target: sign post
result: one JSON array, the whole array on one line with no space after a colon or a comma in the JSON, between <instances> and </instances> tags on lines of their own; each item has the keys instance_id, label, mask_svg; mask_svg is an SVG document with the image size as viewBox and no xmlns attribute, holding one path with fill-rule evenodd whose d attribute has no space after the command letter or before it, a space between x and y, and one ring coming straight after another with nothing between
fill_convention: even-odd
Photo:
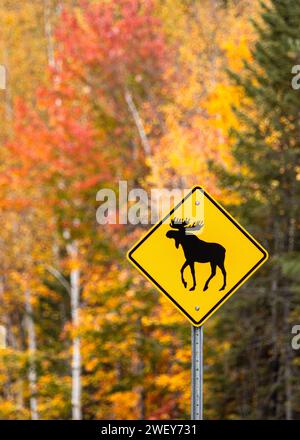
<instances>
[{"instance_id":1,"label":"sign post","mask_svg":"<svg viewBox=\"0 0 300 440\"><path fill-rule=\"evenodd\" d=\"M203 326L197 327L193 325L191 327L191 338L192 352L191 375L191 420L203 420Z\"/></svg>"}]
</instances>

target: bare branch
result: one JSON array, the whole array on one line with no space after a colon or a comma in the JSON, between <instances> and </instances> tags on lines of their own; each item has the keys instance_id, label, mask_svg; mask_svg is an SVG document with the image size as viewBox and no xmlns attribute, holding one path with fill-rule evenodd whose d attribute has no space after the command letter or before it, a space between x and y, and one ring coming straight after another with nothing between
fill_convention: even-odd
<instances>
[{"instance_id":1,"label":"bare branch","mask_svg":"<svg viewBox=\"0 0 300 440\"><path fill-rule=\"evenodd\" d=\"M70 295L71 291L71 288L69 283L68 282L59 271L51 266L47 265L46 268L65 288Z\"/></svg>"},{"instance_id":2,"label":"bare branch","mask_svg":"<svg viewBox=\"0 0 300 440\"><path fill-rule=\"evenodd\" d=\"M151 148L146 134L145 131L143 123L136 106L134 102L131 94L129 90L126 88L125 93L125 99L127 103L128 107L133 118L139 134L144 151L148 157L151 153Z\"/></svg>"}]
</instances>

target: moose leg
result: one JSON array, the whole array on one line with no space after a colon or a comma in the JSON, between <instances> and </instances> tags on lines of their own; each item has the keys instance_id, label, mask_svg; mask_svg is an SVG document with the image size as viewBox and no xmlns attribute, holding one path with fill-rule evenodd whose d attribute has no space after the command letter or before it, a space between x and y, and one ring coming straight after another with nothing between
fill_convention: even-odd
<instances>
[{"instance_id":1,"label":"moose leg","mask_svg":"<svg viewBox=\"0 0 300 440\"><path fill-rule=\"evenodd\" d=\"M193 280L193 286L188 290L192 291L195 290L196 285L195 272L194 262L193 262L191 263L190 264L190 268Z\"/></svg>"},{"instance_id":2,"label":"moose leg","mask_svg":"<svg viewBox=\"0 0 300 440\"><path fill-rule=\"evenodd\" d=\"M216 263L212 262L211 262L211 274L207 280L204 287L203 291L206 291L208 288L209 283L212 278L216 275Z\"/></svg>"},{"instance_id":3,"label":"moose leg","mask_svg":"<svg viewBox=\"0 0 300 440\"><path fill-rule=\"evenodd\" d=\"M188 265L187 260L183 265L181 269L181 279L183 284L186 289L187 285L187 282L185 281L184 276L183 274L185 269Z\"/></svg>"},{"instance_id":4,"label":"moose leg","mask_svg":"<svg viewBox=\"0 0 300 440\"><path fill-rule=\"evenodd\" d=\"M226 285L226 271L224 266L224 262L221 263L217 265L220 267L220 268L222 272L223 276L223 284L221 288L219 289L220 291L225 289Z\"/></svg>"}]
</instances>

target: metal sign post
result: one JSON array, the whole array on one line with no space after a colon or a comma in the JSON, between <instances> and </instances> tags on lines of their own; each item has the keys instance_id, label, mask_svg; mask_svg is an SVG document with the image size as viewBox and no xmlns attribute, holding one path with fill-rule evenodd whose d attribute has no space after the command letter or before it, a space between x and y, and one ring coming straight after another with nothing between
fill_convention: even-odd
<instances>
[{"instance_id":1,"label":"metal sign post","mask_svg":"<svg viewBox=\"0 0 300 440\"><path fill-rule=\"evenodd\" d=\"M203 325L219 308L268 258L268 253L212 196L200 186L195 186L170 212L152 227L131 249L127 255L128 260L159 290L165 295L192 324L192 366L191 389L191 420L203 420ZM197 277L195 265L204 262L211 262L211 273L205 282ZM186 270L189 266L192 277L186 278ZM195 206L199 207L200 211L195 213ZM197 235L201 232L201 239ZM216 277L213 283L209 282Z\"/></svg>"},{"instance_id":2,"label":"metal sign post","mask_svg":"<svg viewBox=\"0 0 300 440\"><path fill-rule=\"evenodd\" d=\"M191 420L203 420L203 326L197 327L192 325L191 328L192 355L191 380Z\"/></svg>"}]
</instances>

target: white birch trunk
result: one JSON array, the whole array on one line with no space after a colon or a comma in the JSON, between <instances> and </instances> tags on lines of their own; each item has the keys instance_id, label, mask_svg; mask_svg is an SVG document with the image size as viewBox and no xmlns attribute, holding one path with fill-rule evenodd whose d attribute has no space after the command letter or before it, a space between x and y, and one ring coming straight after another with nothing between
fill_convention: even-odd
<instances>
[{"instance_id":1,"label":"white birch trunk","mask_svg":"<svg viewBox=\"0 0 300 440\"><path fill-rule=\"evenodd\" d=\"M7 336L6 327L2 325L0 325L0 349L5 349L6 347L6 342Z\"/></svg>"},{"instance_id":2,"label":"white birch trunk","mask_svg":"<svg viewBox=\"0 0 300 440\"><path fill-rule=\"evenodd\" d=\"M9 61L10 63L9 56L9 52L6 46L5 46L3 50L3 54L4 64L6 72L5 91L5 111L6 121L11 122L13 118L12 98L11 93L9 77L9 65L10 67Z\"/></svg>"},{"instance_id":3,"label":"white birch trunk","mask_svg":"<svg viewBox=\"0 0 300 440\"><path fill-rule=\"evenodd\" d=\"M11 330L12 326L9 314L5 315L4 313L3 320L3 325L0 326L1 339L0 344L0 349L8 346L12 347L16 352L21 348L18 345L13 333ZM15 397L16 401L16 407L18 411L23 411L24 407L24 387L23 380L21 376L17 379L17 387L16 396L10 392L10 381L6 382L3 387L3 391L6 399L12 401ZM0 275L0 302L3 301L4 289L4 277Z\"/></svg>"},{"instance_id":4,"label":"white birch trunk","mask_svg":"<svg viewBox=\"0 0 300 440\"><path fill-rule=\"evenodd\" d=\"M5 348L6 348L7 336L7 332L5 324L6 324L6 320L4 317L3 325L0 325L0 349ZM1 276L0 277L0 297L1 303L3 300L4 288L3 284L3 280Z\"/></svg>"},{"instance_id":5,"label":"white birch trunk","mask_svg":"<svg viewBox=\"0 0 300 440\"><path fill-rule=\"evenodd\" d=\"M26 289L25 294L25 312L26 310L25 324L28 337L29 359L29 364L28 377L30 392L30 402L31 420L37 420L39 419L37 399L36 397L37 391L37 377L35 360L36 354L36 336L33 318L33 313L31 301L31 294L29 289Z\"/></svg>"},{"instance_id":6,"label":"white birch trunk","mask_svg":"<svg viewBox=\"0 0 300 440\"><path fill-rule=\"evenodd\" d=\"M48 64L51 68L55 66L54 50L53 36L51 18L51 0L44 0L44 29L46 41L47 49L47 54Z\"/></svg>"},{"instance_id":7,"label":"white birch trunk","mask_svg":"<svg viewBox=\"0 0 300 440\"><path fill-rule=\"evenodd\" d=\"M81 401L81 353L80 340L79 336L74 336L72 343L72 420L82 420ZM73 329L76 331L78 327L79 323L80 295L80 271L77 265L71 269L70 280L71 309ZM68 248L69 255L76 261L78 257L78 252L77 243L73 242Z\"/></svg>"}]
</instances>

